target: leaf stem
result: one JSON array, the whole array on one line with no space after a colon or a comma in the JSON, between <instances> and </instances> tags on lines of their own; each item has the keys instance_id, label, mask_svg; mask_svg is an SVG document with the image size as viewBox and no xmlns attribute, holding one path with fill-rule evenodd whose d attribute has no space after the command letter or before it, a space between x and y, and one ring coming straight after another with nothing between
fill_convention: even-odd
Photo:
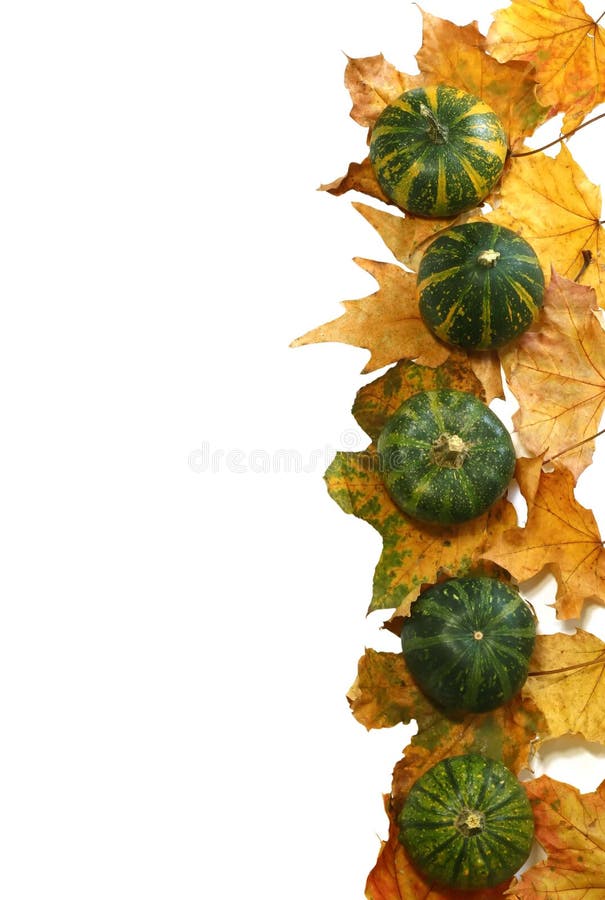
<instances>
[{"instance_id":1,"label":"leaf stem","mask_svg":"<svg viewBox=\"0 0 605 900\"><path fill-rule=\"evenodd\" d=\"M509 154L512 158L523 157L538 153L572 136L583 128L604 117L605 117L605 112L604 112L582 123L575 128L543 146L532 150L514 153Z\"/></svg>"},{"instance_id":2,"label":"leaf stem","mask_svg":"<svg viewBox=\"0 0 605 900\"><path fill-rule=\"evenodd\" d=\"M602 434L605 433L605 427L595 434L588 437L561 451L548 459L544 460L544 464L549 463L561 456L565 454L590 441L595 439Z\"/></svg>"},{"instance_id":3,"label":"leaf stem","mask_svg":"<svg viewBox=\"0 0 605 900\"><path fill-rule=\"evenodd\" d=\"M593 255L591 251L584 249L582 252L583 260L583 264L578 274L574 280L575 283L579 283L580 280L588 268L592 261Z\"/></svg>"},{"instance_id":4,"label":"leaf stem","mask_svg":"<svg viewBox=\"0 0 605 900\"><path fill-rule=\"evenodd\" d=\"M528 677L537 677L543 675L547 675L560 674L569 671L591 667L597 665L603 665L603 660L602 658L605 651L600 651L595 658L587 662L583 662L550 670L536 671L531 671L528 673Z\"/></svg>"}]
</instances>

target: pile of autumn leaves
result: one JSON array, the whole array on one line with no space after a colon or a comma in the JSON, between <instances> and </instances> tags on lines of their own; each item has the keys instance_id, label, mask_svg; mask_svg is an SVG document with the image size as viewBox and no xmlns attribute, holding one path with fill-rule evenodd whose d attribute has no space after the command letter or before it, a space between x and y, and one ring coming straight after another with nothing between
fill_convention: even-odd
<instances>
[{"instance_id":1,"label":"pile of autumn leaves","mask_svg":"<svg viewBox=\"0 0 605 900\"><path fill-rule=\"evenodd\" d=\"M550 117L564 112L563 132L570 132L605 98L605 35L577 0L513 0L512 5L496 14L487 38L473 24L462 28L424 13L423 45L417 55L420 75L401 74L381 56L349 60L345 79L353 101L352 117L370 129L384 107L409 87L445 83L484 98L501 117L512 153L488 207L451 219L423 219L359 202L352 204L377 231L399 264L357 260L375 278L379 289L364 299L344 302L346 314L293 342L342 341L371 351L365 373L395 363L381 377L359 390L352 412L373 441L365 452L339 452L325 474L330 494L343 509L369 522L383 537L383 550L376 569L370 610L394 609L387 627L399 634L401 618L422 587L449 576L485 572L522 583L547 570L557 579L556 608L559 619L578 619L588 601L605 604L605 549L595 519L575 498L575 482L592 460L594 441L605 403L605 337L599 308L605 307L600 189L590 183L564 143L555 157L539 153L524 156L524 139ZM581 628L572 634L539 635L523 693L505 706L490 713L450 717L437 710L412 683L401 654L366 651L348 697L355 717L368 728L388 727L415 719L419 729L394 771L392 790L386 804L391 830L365 888L368 900L395 900L418 897L444 900L459 893L429 887L410 865L397 838L396 817L413 782L442 757L476 750L499 759L517 774L529 766L538 743L571 733L605 744L605 643ZM473 392L487 402L503 395L502 372L520 407L512 420L522 448L515 475L528 509L526 525L519 527L513 506L505 497L479 519L451 528L414 523L397 509L380 480L374 443L388 417L410 395L425 388L450 387ZM480 219L503 224L525 237L537 252L549 284L541 317L534 328L500 352L469 354L450 349L435 339L419 317L414 274L423 251L435 234L457 222ZM595 793L582 795L575 788L544 776L524 783L534 808L537 838L548 856L506 887L465 893L465 898L540 898L605 896L605 781ZM338 196L353 189L386 203L367 159L350 165L345 177L323 188Z\"/></svg>"}]
</instances>

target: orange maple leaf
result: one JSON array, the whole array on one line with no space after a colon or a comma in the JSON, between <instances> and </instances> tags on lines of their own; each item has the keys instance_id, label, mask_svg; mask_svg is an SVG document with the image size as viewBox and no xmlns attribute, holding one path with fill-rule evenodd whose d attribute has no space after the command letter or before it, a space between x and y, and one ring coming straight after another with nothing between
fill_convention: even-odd
<instances>
[{"instance_id":1,"label":"orange maple leaf","mask_svg":"<svg viewBox=\"0 0 605 900\"><path fill-rule=\"evenodd\" d=\"M598 430L605 404L605 334L594 290L567 280L554 273L544 299L544 306L539 320L533 328L500 353L507 381L520 406L512 420L525 447L531 454L547 456L556 466L568 469L576 479L591 462L595 444L591 438Z\"/></svg>"},{"instance_id":2,"label":"orange maple leaf","mask_svg":"<svg viewBox=\"0 0 605 900\"><path fill-rule=\"evenodd\" d=\"M566 111L564 127L567 132L577 126L591 109L605 98L605 33L595 20L587 14L580 0L513 0L510 6L497 12L487 38L487 46L495 58L501 62L524 60L532 64L538 84L536 94L539 101L546 106L552 106L555 112Z\"/></svg>"},{"instance_id":3,"label":"orange maple leaf","mask_svg":"<svg viewBox=\"0 0 605 900\"><path fill-rule=\"evenodd\" d=\"M587 900L605 897L605 781L595 792L582 794L576 788L543 775L525 786L533 808L537 839L547 853L547 859L530 868L510 888L507 896L517 900Z\"/></svg>"},{"instance_id":4,"label":"orange maple leaf","mask_svg":"<svg viewBox=\"0 0 605 900\"><path fill-rule=\"evenodd\" d=\"M605 605L605 550L593 513L579 504L574 495L574 483L572 475L565 470L546 473L541 471L540 459L518 459L517 464L517 478L528 504L528 518L525 526L488 534L483 557L505 568L519 581L525 581L548 568L556 578L558 587L555 605L560 619L579 618L585 602L592 601Z\"/></svg>"}]
</instances>

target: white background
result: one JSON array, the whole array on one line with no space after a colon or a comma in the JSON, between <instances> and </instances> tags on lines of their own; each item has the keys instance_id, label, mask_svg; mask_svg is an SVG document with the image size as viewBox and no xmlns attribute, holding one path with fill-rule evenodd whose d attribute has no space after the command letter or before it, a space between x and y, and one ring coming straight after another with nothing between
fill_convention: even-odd
<instances>
[{"instance_id":1,"label":"white background","mask_svg":"<svg viewBox=\"0 0 605 900\"><path fill-rule=\"evenodd\" d=\"M369 294L375 283L351 262L353 255L389 260L388 251L348 201L315 191L364 156L365 132L348 117L350 102L342 83L346 57L382 53L409 72L420 41L420 12L409 2L310 1L296 8L274 2L207 4L194 1L5 3L0 16L0 122L2 257L1 397L2 613L0 632L0 895L6 900L160 900L263 898L359 900L386 827L381 798L411 728L368 733L351 718L345 698L365 645L397 650L396 639L379 631L380 617L364 618L381 541L368 525L345 515L328 499L321 474L337 448L360 449L367 443L349 412L368 353L338 344L288 350L291 339L340 313L339 300ZM589 791L605 774L604 749L575 742L564 758L557 754L564 740L544 755L548 770ZM602 181L600 124L574 139L572 150L594 182ZM603 449L578 489L605 526ZM464 23L482 13L481 3L431 0L426 9ZM585 622L605 637L604 610L596 609ZM552 583L539 588L552 601Z\"/></svg>"}]
</instances>

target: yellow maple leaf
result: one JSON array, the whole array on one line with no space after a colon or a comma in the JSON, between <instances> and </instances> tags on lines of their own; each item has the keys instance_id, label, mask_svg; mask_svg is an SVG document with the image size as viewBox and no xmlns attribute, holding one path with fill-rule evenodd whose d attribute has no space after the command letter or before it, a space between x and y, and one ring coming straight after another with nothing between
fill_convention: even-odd
<instances>
[{"instance_id":1,"label":"yellow maple leaf","mask_svg":"<svg viewBox=\"0 0 605 900\"><path fill-rule=\"evenodd\" d=\"M327 184L322 184L319 189L339 197L349 191L357 191L389 204L392 203L383 192L379 185L368 156L360 163L351 163L344 175Z\"/></svg>"},{"instance_id":2,"label":"yellow maple leaf","mask_svg":"<svg viewBox=\"0 0 605 900\"><path fill-rule=\"evenodd\" d=\"M519 581L525 581L548 568L556 578L558 586L556 600L557 616L562 619L579 618L585 602L592 601L605 605L605 550L593 513L579 504L575 498L573 476L565 470L548 473L540 471L539 460L519 459L517 463L517 476L528 505L528 518L525 526L488 534L483 557L503 567Z\"/></svg>"},{"instance_id":3,"label":"yellow maple leaf","mask_svg":"<svg viewBox=\"0 0 605 900\"><path fill-rule=\"evenodd\" d=\"M559 633L538 636L530 665L529 675L522 689L523 696L531 698L543 715L546 729L541 738L554 738L567 734L579 734L588 740L605 744L605 644L598 637L580 629L572 635Z\"/></svg>"},{"instance_id":4,"label":"yellow maple leaf","mask_svg":"<svg viewBox=\"0 0 605 900\"><path fill-rule=\"evenodd\" d=\"M552 106L555 112L566 111L564 127L567 132L577 126L591 109L605 98L605 33L597 21L587 14L580 0L512 0L511 5L497 12L487 38L487 47L499 62L522 59L532 64L538 84L536 94L539 101L546 106Z\"/></svg>"},{"instance_id":5,"label":"yellow maple leaf","mask_svg":"<svg viewBox=\"0 0 605 900\"><path fill-rule=\"evenodd\" d=\"M533 808L537 839L547 853L547 859L530 868L509 889L507 896L516 900L597 900L605 896L605 782L594 792L582 794L576 788L543 775L534 781L526 784L527 793Z\"/></svg>"},{"instance_id":6,"label":"yellow maple leaf","mask_svg":"<svg viewBox=\"0 0 605 900\"><path fill-rule=\"evenodd\" d=\"M555 158L539 153L510 160L500 188L501 205L485 217L489 220L507 226L525 238L532 245L540 260L546 276L553 267L562 276L574 281L584 267L584 252L590 253L591 262L582 277L582 283L595 288L600 305L605 305L605 276L603 267L605 242L605 232L601 224L601 189L591 182L564 144Z\"/></svg>"},{"instance_id":7,"label":"yellow maple leaf","mask_svg":"<svg viewBox=\"0 0 605 900\"><path fill-rule=\"evenodd\" d=\"M574 283L554 273L544 299L544 306L539 320L533 328L500 353L506 378L520 405L513 417L513 422L526 449L531 453L553 459L555 466L567 468L576 479L591 462L595 443L594 439L587 440L597 432L605 405L605 333L593 289Z\"/></svg>"},{"instance_id":8,"label":"yellow maple leaf","mask_svg":"<svg viewBox=\"0 0 605 900\"><path fill-rule=\"evenodd\" d=\"M478 209L467 211L453 218L437 217L426 218L398 212L394 214L385 210L358 202L353 202L353 207L373 226L396 259L416 273L421 259L431 241L448 228L472 220L482 218Z\"/></svg>"},{"instance_id":9,"label":"yellow maple leaf","mask_svg":"<svg viewBox=\"0 0 605 900\"><path fill-rule=\"evenodd\" d=\"M368 349L372 355L362 372L370 372L404 358L413 359L423 365L436 366L447 360L450 350L436 339L421 319L416 294L416 280L414 275L393 264L356 259L358 265L373 276L379 284L378 291L362 299L344 301L345 315L313 330L294 341L291 346L295 347L313 343L332 341L350 344Z\"/></svg>"}]
</instances>

